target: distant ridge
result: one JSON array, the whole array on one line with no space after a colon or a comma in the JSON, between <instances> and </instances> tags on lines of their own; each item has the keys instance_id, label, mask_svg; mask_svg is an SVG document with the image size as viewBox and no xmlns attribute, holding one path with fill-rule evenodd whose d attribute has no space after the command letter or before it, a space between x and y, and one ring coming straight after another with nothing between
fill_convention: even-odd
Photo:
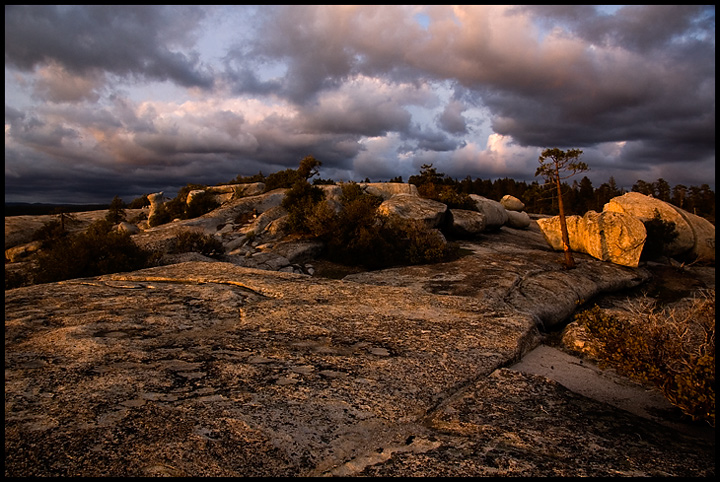
<instances>
[{"instance_id":1,"label":"distant ridge","mask_svg":"<svg viewBox=\"0 0 720 482\"><path fill-rule=\"evenodd\" d=\"M66 213L92 211L108 209L109 204L62 204L40 203L5 202L5 217L25 215L40 215L55 214L60 209Z\"/></svg>"}]
</instances>

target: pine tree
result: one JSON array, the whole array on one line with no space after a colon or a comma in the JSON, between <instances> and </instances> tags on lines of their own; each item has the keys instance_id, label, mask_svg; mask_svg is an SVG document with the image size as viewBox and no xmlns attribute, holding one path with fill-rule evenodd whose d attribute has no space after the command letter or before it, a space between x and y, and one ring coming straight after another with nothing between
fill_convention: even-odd
<instances>
[{"instance_id":1,"label":"pine tree","mask_svg":"<svg viewBox=\"0 0 720 482\"><path fill-rule=\"evenodd\" d=\"M562 185L561 181L570 177L577 173L589 170L589 167L584 163L578 160L583 151L578 149L571 149L566 152L557 148L553 148L544 150L539 158L540 167L536 170L535 176L541 175L546 178L546 182L554 184L557 189L559 214L564 254L564 265L566 269L571 269L575 267L575 262L570 250L569 238L565 216L562 193Z\"/></svg>"}]
</instances>

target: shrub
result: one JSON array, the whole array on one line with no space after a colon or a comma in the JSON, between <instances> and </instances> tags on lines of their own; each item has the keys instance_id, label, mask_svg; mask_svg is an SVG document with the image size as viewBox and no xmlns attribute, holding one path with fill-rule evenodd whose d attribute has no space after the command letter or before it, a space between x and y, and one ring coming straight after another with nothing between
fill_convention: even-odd
<instances>
[{"instance_id":1,"label":"shrub","mask_svg":"<svg viewBox=\"0 0 720 482\"><path fill-rule=\"evenodd\" d=\"M124 204L122 200L116 195L111 202L107 213L105 218L110 224L114 225L118 224L126 219L126 214L124 208Z\"/></svg>"},{"instance_id":2,"label":"shrub","mask_svg":"<svg viewBox=\"0 0 720 482\"><path fill-rule=\"evenodd\" d=\"M265 179L265 193L280 188L292 188L298 182L306 181L318 174L318 168L323 164L312 156L307 156L300 161L298 170L288 169L270 174Z\"/></svg>"},{"instance_id":3,"label":"shrub","mask_svg":"<svg viewBox=\"0 0 720 482\"><path fill-rule=\"evenodd\" d=\"M452 209L460 209L477 211L477 205L467 193L460 193L450 186L443 186L433 199L445 204Z\"/></svg>"},{"instance_id":4,"label":"shrub","mask_svg":"<svg viewBox=\"0 0 720 482\"><path fill-rule=\"evenodd\" d=\"M55 240L59 239L67 234L67 232L62 225L61 220L51 220L44 223L42 227L35 231L32 236L32 241L41 241L44 245Z\"/></svg>"},{"instance_id":5,"label":"shrub","mask_svg":"<svg viewBox=\"0 0 720 482\"><path fill-rule=\"evenodd\" d=\"M168 253L176 253L195 252L200 253L206 256L216 258L220 256L225 252L221 241L214 237L193 231L184 231L177 235Z\"/></svg>"},{"instance_id":6,"label":"shrub","mask_svg":"<svg viewBox=\"0 0 720 482\"><path fill-rule=\"evenodd\" d=\"M308 221L317 204L324 199L324 192L319 187L311 185L304 179L300 179L294 183L292 187L286 192L281 204L284 209L288 212L288 226L294 232L306 234L310 232L308 225Z\"/></svg>"},{"instance_id":7,"label":"shrub","mask_svg":"<svg viewBox=\"0 0 720 482\"><path fill-rule=\"evenodd\" d=\"M150 202L146 193L143 195L135 199L128 204L128 209L140 209L150 205Z\"/></svg>"},{"instance_id":8,"label":"shrub","mask_svg":"<svg viewBox=\"0 0 720 482\"><path fill-rule=\"evenodd\" d=\"M265 180L265 188L264 192L268 192L280 188L291 188L300 178L296 170L292 169L288 169L276 172L267 176Z\"/></svg>"},{"instance_id":9,"label":"shrub","mask_svg":"<svg viewBox=\"0 0 720 482\"><path fill-rule=\"evenodd\" d=\"M165 209L163 205L158 205L153 214L149 216L148 221L148 226L153 227L161 225L166 223L170 221L169 215L167 214Z\"/></svg>"},{"instance_id":10,"label":"shrub","mask_svg":"<svg viewBox=\"0 0 720 482\"><path fill-rule=\"evenodd\" d=\"M158 206L154 214L148 220L148 225L152 227L168 223L175 219L186 219L199 216L217 207L214 198L210 199L212 195L208 193L200 194L196 197L200 198L195 206L190 208L187 203L187 198L189 193L194 190L204 189L208 186L197 184L188 184L179 190L175 198ZM190 204L195 204L196 199L194 198Z\"/></svg>"},{"instance_id":11,"label":"shrub","mask_svg":"<svg viewBox=\"0 0 720 482\"><path fill-rule=\"evenodd\" d=\"M185 218L189 219L201 216L215 209L220 205L217 201L212 193L205 191L196 195L195 195L185 209Z\"/></svg>"},{"instance_id":12,"label":"shrub","mask_svg":"<svg viewBox=\"0 0 720 482\"><path fill-rule=\"evenodd\" d=\"M675 223L663 220L660 215L659 211L655 209L653 218L643 222L647 233L646 240L640 258L642 260L649 260L656 259L667 254L667 246L675 240L678 236Z\"/></svg>"},{"instance_id":13,"label":"shrub","mask_svg":"<svg viewBox=\"0 0 720 482\"><path fill-rule=\"evenodd\" d=\"M694 420L702 420L715 427L715 294L713 289L704 296L696 298L687 306L666 307L662 310L655 310L647 305L636 311L631 319L625 320L604 312L597 306L577 314L575 319L586 327L591 336L600 342L600 357L620 372L635 379L652 383L662 391L666 398Z\"/></svg>"},{"instance_id":14,"label":"shrub","mask_svg":"<svg viewBox=\"0 0 720 482\"><path fill-rule=\"evenodd\" d=\"M246 183L265 182L265 177L261 172L257 172L259 173L251 176L243 176L238 174L235 179L229 182L229 184L242 184Z\"/></svg>"},{"instance_id":15,"label":"shrub","mask_svg":"<svg viewBox=\"0 0 720 482\"><path fill-rule=\"evenodd\" d=\"M36 264L32 271L33 281L37 283L53 282L68 279L135 270L147 267L155 261L157 254L144 250L136 245L129 235L112 230L111 224L105 220L100 220L92 224L85 232L67 236L54 240L46 249L39 253Z\"/></svg>"},{"instance_id":16,"label":"shrub","mask_svg":"<svg viewBox=\"0 0 720 482\"><path fill-rule=\"evenodd\" d=\"M376 210L383 198L365 193L360 186L355 183L342 184L341 207L338 213L327 201L316 205L307 224L312 234L323 240L326 245L326 257L335 262L352 266L361 266L371 269L376 269L396 265L416 264L441 261L449 257L452 251L438 231L429 229L422 221L407 220L379 215Z\"/></svg>"}]
</instances>

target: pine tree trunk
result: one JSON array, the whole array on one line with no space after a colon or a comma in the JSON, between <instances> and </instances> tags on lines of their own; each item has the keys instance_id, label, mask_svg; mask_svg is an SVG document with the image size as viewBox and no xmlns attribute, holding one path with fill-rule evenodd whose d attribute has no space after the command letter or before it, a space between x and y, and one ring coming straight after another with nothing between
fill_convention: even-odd
<instances>
[{"instance_id":1,"label":"pine tree trunk","mask_svg":"<svg viewBox=\"0 0 720 482\"><path fill-rule=\"evenodd\" d=\"M564 254L564 263L565 269L571 269L576 266L570 250L569 238L565 216L562 196L560 179L558 170L556 170L556 182L558 194L558 203L561 232Z\"/></svg>"}]
</instances>

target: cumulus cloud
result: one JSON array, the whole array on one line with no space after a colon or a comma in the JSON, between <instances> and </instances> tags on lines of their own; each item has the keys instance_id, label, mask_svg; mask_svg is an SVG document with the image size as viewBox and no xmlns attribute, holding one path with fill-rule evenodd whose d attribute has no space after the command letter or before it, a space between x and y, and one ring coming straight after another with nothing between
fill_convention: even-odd
<instances>
[{"instance_id":1,"label":"cumulus cloud","mask_svg":"<svg viewBox=\"0 0 720 482\"><path fill-rule=\"evenodd\" d=\"M715 143L714 6L338 6L47 6L5 6L6 136L6 200L13 200L33 184L52 197L99 194L101 186L124 189L106 194L136 195L189 182L218 183L243 175L294 167L307 154L323 161L322 177L384 179L415 174L422 164L432 163L451 177L509 177L532 181L540 151L545 147L582 148L596 185L612 176L628 187L639 177L652 182L659 174L672 183L694 185L714 181Z\"/></svg>"}]
</instances>

